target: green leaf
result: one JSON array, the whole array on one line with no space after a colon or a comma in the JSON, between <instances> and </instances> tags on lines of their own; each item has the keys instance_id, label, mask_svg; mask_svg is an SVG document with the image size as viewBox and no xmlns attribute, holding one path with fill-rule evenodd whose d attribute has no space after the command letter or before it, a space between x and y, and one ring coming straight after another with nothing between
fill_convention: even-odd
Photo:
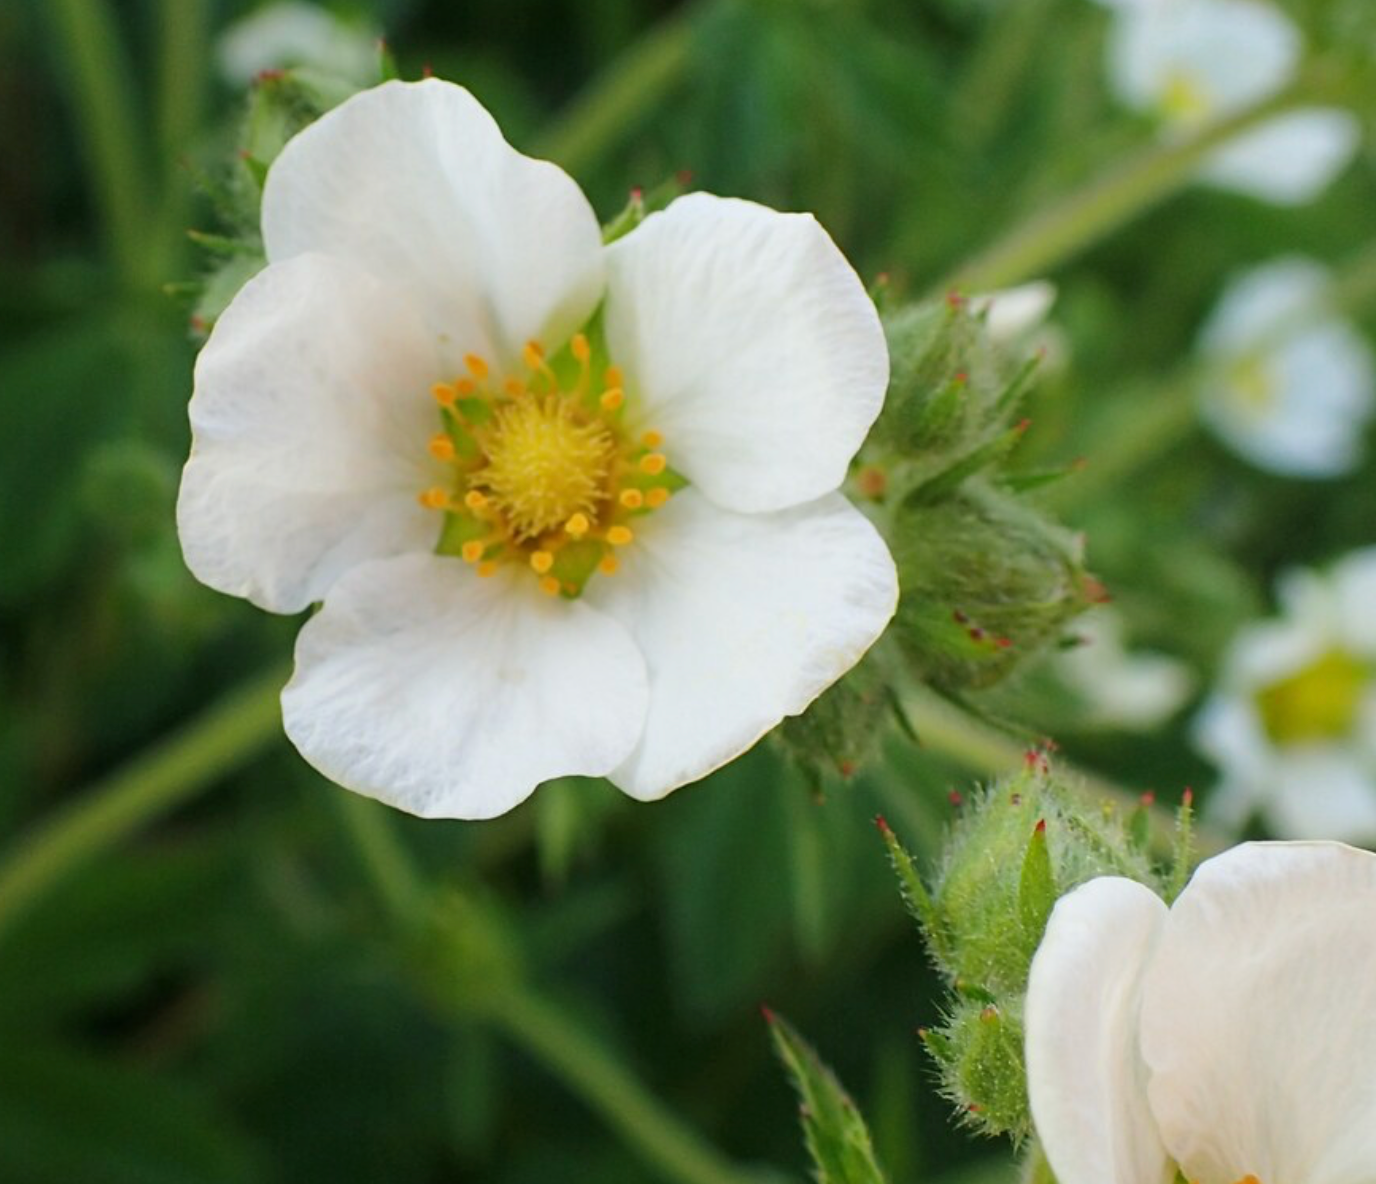
<instances>
[{"instance_id":1,"label":"green leaf","mask_svg":"<svg viewBox=\"0 0 1376 1184\"><path fill-rule=\"evenodd\" d=\"M883 1184L886 1178L875 1157L868 1128L859 1110L834 1075L821 1061L815 1052L785 1020L766 1012L777 1054L788 1069L800 1098L800 1113L808 1147L815 1165L815 1177L820 1184Z\"/></svg>"}]
</instances>

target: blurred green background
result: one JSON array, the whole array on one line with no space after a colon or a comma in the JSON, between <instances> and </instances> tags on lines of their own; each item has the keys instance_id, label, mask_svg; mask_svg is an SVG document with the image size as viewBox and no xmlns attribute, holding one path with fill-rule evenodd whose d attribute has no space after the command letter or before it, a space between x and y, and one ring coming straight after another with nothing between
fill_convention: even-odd
<instances>
[{"instance_id":1,"label":"blurred green background","mask_svg":"<svg viewBox=\"0 0 1376 1184\"><path fill-rule=\"evenodd\" d=\"M373 810L316 777L279 734L273 704L297 625L198 587L182 566L172 520L195 347L187 300L163 290L202 269L186 229L217 225L193 178L233 162L245 93L219 73L216 41L251 6L226 0L2 0L0 16L0 861L0 1180L29 1184L701 1180L802 1179L807 1171L789 1091L757 1011L767 1001L804 1030L858 1096L894 1180L1010 1179L1008 1149L964 1136L937 1095L913 1029L935 1019L937 988L869 821L881 810L911 846L931 854L953 809L946 795L1017 759L1018 745L962 715L932 729L922 752L897 735L869 770L820 794L770 745L656 806L635 805L601 782L561 781L494 823L422 822ZM897 295L941 291L964 262L1042 209L1153 148L1151 128L1113 103L1102 76L1106 13L1088 0L379 0L338 10L386 36L404 78L429 70L473 88L519 148L559 160L609 218L629 191L690 170L692 186L816 212L868 280L884 272ZM1191 663L1203 689L1235 624L1263 610L1275 571L1376 540L1376 468L1327 484L1271 478L1227 454L1179 411L1196 330L1231 272L1288 251L1308 253L1361 280L1376 229L1376 163L1368 137L1358 159L1316 204L1291 210L1173 182L1151 203L1046 261L1059 287L1057 352L1036 393L1020 466L1088 465L1046 496L1089 541L1089 562L1131 620L1138 641ZM1035 670L987 699L986 710L1056 734L1070 758L1118 784L1172 796L1212 777L1187 742L1188 712L1150 736L1087 729ZM1318 51L1345 36L1340 3L1291 6ZM1372 112L1370 79L1343 79L1362 118ZM208 711L223 748L196 739Z\"/></svg>"}]
</instances>

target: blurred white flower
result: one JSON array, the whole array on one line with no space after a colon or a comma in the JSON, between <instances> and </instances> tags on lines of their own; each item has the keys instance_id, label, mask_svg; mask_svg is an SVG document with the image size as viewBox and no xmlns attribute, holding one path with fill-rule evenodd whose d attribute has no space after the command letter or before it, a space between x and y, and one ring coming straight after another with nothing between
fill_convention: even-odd
<instances>
[{"instance_id":1,"label":"blurred white flower","mask_svg":"<svg viewBox=\"0 0 1376 1184\"><path fill-rule=\"evenodd\" d=\"M732 759L846 672L881 633L897 605L895 565L875 528L836 491L883 402L889 363L881 322L857 275L813 218L704 194L683 197L607 248L585 196L557 166L518 154L467 90L436 80L386 84L350 99L291 140L272 167L262 200L267 265L220 318L196 365L192 444L177 515L186 562L202 582L278 613L325 605L302 629L283 705L287 733L311 764L345 786L424 816L489 817L510 809L543 780L562 775L606 775L634 798L655 799Z\"/></svg>"},{"instance_id":2,"label":"blurred white flower","mask_svg":"<svg viewBox=\"0 0 1376 1184\"><path fill-rule=\"evenodd\" d=\"M1260 467L1276 473L1309 478L1335 477L1355 469L1363 458L1362 434L1376 410L1376 361L1369 343L1350 323L1328 308L1332 277L1323 266L1309 259L1287 257L1265 263L1230 283L1201 332L1199 346L1205 363L1199 393L1201 415L1207 424L1230 448Z\"/></svg>"},{"instance_id":3,"label":"blurred white flower","mask_svg":"<svg viewBox=\"0 0 1376 1184\"><path fill-rule=\"evenodd\" d=\"M1128 650L1124 643L1124 624L1120 614L1111 607L1096 606L1076 620L1074 628L1082 644L1057 656L1056 663L1061 679L1083 700L1090 721L1103 726L1147 731L1165 721L1182 706L1192 691L1193 679L1187 664L1163 654Z\"/></svg>"},{"instance_id":4,"label":"blurred white flower","mask_svg":"<svg viewBox=\"0 0 1376 1184\"><path fill-rule=\"evenodd\" d=\"M1237 636L1225 660L1218 687L1196 720L1196 744L1221 769L1221 782L1208 805L1217 822L1236 829L1259 810L1277 835L1300 838L1337 837L1360 843L1376 842L1376 551L1375 547L1351 553L1325 574L1305 570L1288 573L1279 584L1280 618L1246 626Z\"/></svg>"},{"instance_id":5,"label":"blurred white flower","mask_svg":"<svg viewBox=\"0 0 1376 1184\"><path fill-rule=\"evenodd\" d=\"M998 344L1005 345L1017 342L1041 327L1055 302L1057 292L1055 284L1040 279L1016 287L970 297L969 310L976 315L983 315L990 338Z\"/></svg>"},{"instance_id":6,"label":"blurred white flower","mask_svg":"<svg viewBox=\"0 0 1376 1184\"><path fill-rule=\"evenodd\" d=\"M1371 1088L1376 1038L1376 856L1339 843L1248 843L1204 862L1171 908L1140 883L1117 877L1094 878L1058 901L1031 966L1025 1014L1029 1101L1039 1140L1058 1184L1166 1184L1180 1177L1203 1184L1369 1184L1376 1169L1376 1091Z\"/></svg>"},{"instance_id":7,"label":"blurred white flower","mask_svg":"<svg viewBox=\"0 0 1376 1184\"><path fill-rule=\"evenodd\" d=\"M216 43L215 55L222 77L232 85L245 86L263 71L303 66L362 84L377 80L379 65L379 34L363 25L345 20L324 7L301 0L281 0L256 9L227 28Z\"/></svg>"},{"instance_id":8,"label":"blurred white flower","mask_svg":"<svg viewBox=\"0 0 1376 1184\"><path fill-rule=\"evenodd\" d=\"M1111 4L1114 13L1108 48L1110 85L1127 105L1156 117L1168 137L1192 132L1237 113L1278 93L1292 80L1304 51L1299 31L1281 11L1265 0L1157 0ZM1351 112L1336 108L1301 108L1278 116L1226 144L1204 166L1199 179L1276 204L1300 205L1317 197L1353 157L1361 137L1361 124Z\"/></svg>"}]
</instances>

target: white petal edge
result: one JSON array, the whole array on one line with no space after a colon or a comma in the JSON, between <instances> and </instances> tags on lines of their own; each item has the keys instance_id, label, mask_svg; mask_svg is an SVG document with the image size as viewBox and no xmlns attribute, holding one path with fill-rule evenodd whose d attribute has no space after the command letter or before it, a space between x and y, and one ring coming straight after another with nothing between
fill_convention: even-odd
<instances>
[{"instance_id":1,"label":"white petal edge","mask_svg":"<svg viewBox=\"0 0 1376 1184\"><path fill-rule=\"evenodd\" d=\"M695 194L680 198L608 249L607 336L612 360L623 368L642 424L663 432L671 462L716 504L744 512L771 511L810 501L841 486L849 463L881 409L888 380L888 351L879 317L861 281L824 229L810 215L781 213L748 201Z\"/></svg>"},{"instance_id":2,"label":"white petal edge","mask_svg":"<svg viewBox=\"0 0 1376 1184\"><path fill-rule=\"evenodd\" d=\"M418 83L389 82L352 97L289 141L269 171L263 199L262 226L269 259L274 261L312 250L347 257L407 290L425 311L435 332L446 336L456 363L465 351L477 352L507 371L519 366L522 347L532 338L556 349L591 315L603 291L602 236L596 217L576 183L554 164L518 154L503 138L495 121L468 90L431 78Z\"/></svg>"},{"instance_id":3,"label":"white petal edge","mask_svg":"<svg viewBox=\"0 0 1376 1184\"><path fill-rule=\"evenodd\" d=\"M623 791L640 800L654 800L705 775L747 750L786 716L798 714L861 658L882 632L896 609L898 588L893 560L873 525L839 494L770 515L741 515L720 509L691 488L646 519L616 576L594 578L586 595L627 626L645 654L650 676L650 709L641 743L609 777Z\"/></svg>"},{"instance_id":4,"label":"white petal edge","mask_svg":"<svg viewBox=\"0 0 1376 1184\"><path fill-rule=\"evenodd\" d=\"M1376 1163L1376 1092L1372 1076L1376 1042L1376 855L1336 843L1247 843L1203 863L1173 907L1142 986L1141 1048L1149 1069L1148 1099L1164 1142L1188 1179L1233 1181L1252 1173L1266 1183L1366 1184Z\"/></svg>"},{"instance_id":5,"label":"white petal edge","mask_svg":"<svg viewBox=\"0 0 1376 1184\"><path fill-rule=\"evenodd\" d=\"M604 776L625 759L639 737L647 706L645 662L624 628L584 603L545 597L528 571L507 570L485 580L456 558L412 554L364 565L339 581L322 611L303 627L296 646L296 670L282 697L286 733L307 761L328 777L349 789L423 817L486 819L505 813L526 798L541 781L563 775Z\"/></svg>"},{"instance_id":6,"label":"white petal edge","mask_svg":"<svg viewBox=\"0 0 1376 1184\"><path fill-rule=\"evenodd\" d=\"M1025 1009L1026 1055L1030 1107L1038 1137L1059 1184L1169 1184L1174 1174L1147 1107L1144 1069L1136 1045L1141 980L1168 912L1163 902L1145 886L1120 877L1102 877L1082 885L1058 900L1031 965Z\"/></svg>"},{"instance_id":7,"label":"white petal edge","mask_svg":"<svg viewBox=\"0 0 1376 1184\"><path fill-rule=\"evenodd\" d=\"M221 316L197 361L190 413L193 440L177 506L178 531L187 565L201 582L275 612L295 612L320 599L339 575L358 562L411 550L432 550L439 532L437 517L417 504L417 495L440 476L425 447L439 424L428 388L438 375L436 353L419 316L401 294L338 259L310 254L270 266L249 281Z\"/></svg>"},{"instance_id":8,"label":"white petal edge","mask_svg":"<svg viewBox=\"0 0 1376 1184\"><path fill-rule=\"evenodd\" d=\"M1362 125L1353 113L1337 108L1304 108L1281 115L1230 142L1209 158L1199 177L1210 185L1240 192L1277 206L1298 206L1314 201L1352 160L1362 139Z\"/></svg>"},{"instance_id":9,"label":"white petal edge","mask_svg":"<svg viewBox=\"0 0 1376 1184\"><path fill-rule=\"evenodd\" d=\"M1376 547L1366 547L1348 554L1335 566L1333 574L1337 603L1337 626L1341 640L1351 651L1376 660L1376 612L1372 611L1376 603Z\"/></svg>"}]
</instances>

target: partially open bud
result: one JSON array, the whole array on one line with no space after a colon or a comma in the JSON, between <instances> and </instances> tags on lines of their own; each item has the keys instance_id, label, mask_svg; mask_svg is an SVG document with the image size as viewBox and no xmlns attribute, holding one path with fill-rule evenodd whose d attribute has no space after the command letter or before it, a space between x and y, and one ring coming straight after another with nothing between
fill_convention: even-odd
<instances>
[{"instance_id":1,"label":"partially open bud","mask_svg":"<svg viewBox=\"0 0 1376 1184\"><path fill-rule=\"evenodd\" d=\"M800 765L807 776L818 786L831 776L851 777L860 769L876 747L895 708L891 679L883 668L883 652L878 648L811 704L804 714L786 719L773 735L786 753Z\"/></svg>"}]
</instances>

